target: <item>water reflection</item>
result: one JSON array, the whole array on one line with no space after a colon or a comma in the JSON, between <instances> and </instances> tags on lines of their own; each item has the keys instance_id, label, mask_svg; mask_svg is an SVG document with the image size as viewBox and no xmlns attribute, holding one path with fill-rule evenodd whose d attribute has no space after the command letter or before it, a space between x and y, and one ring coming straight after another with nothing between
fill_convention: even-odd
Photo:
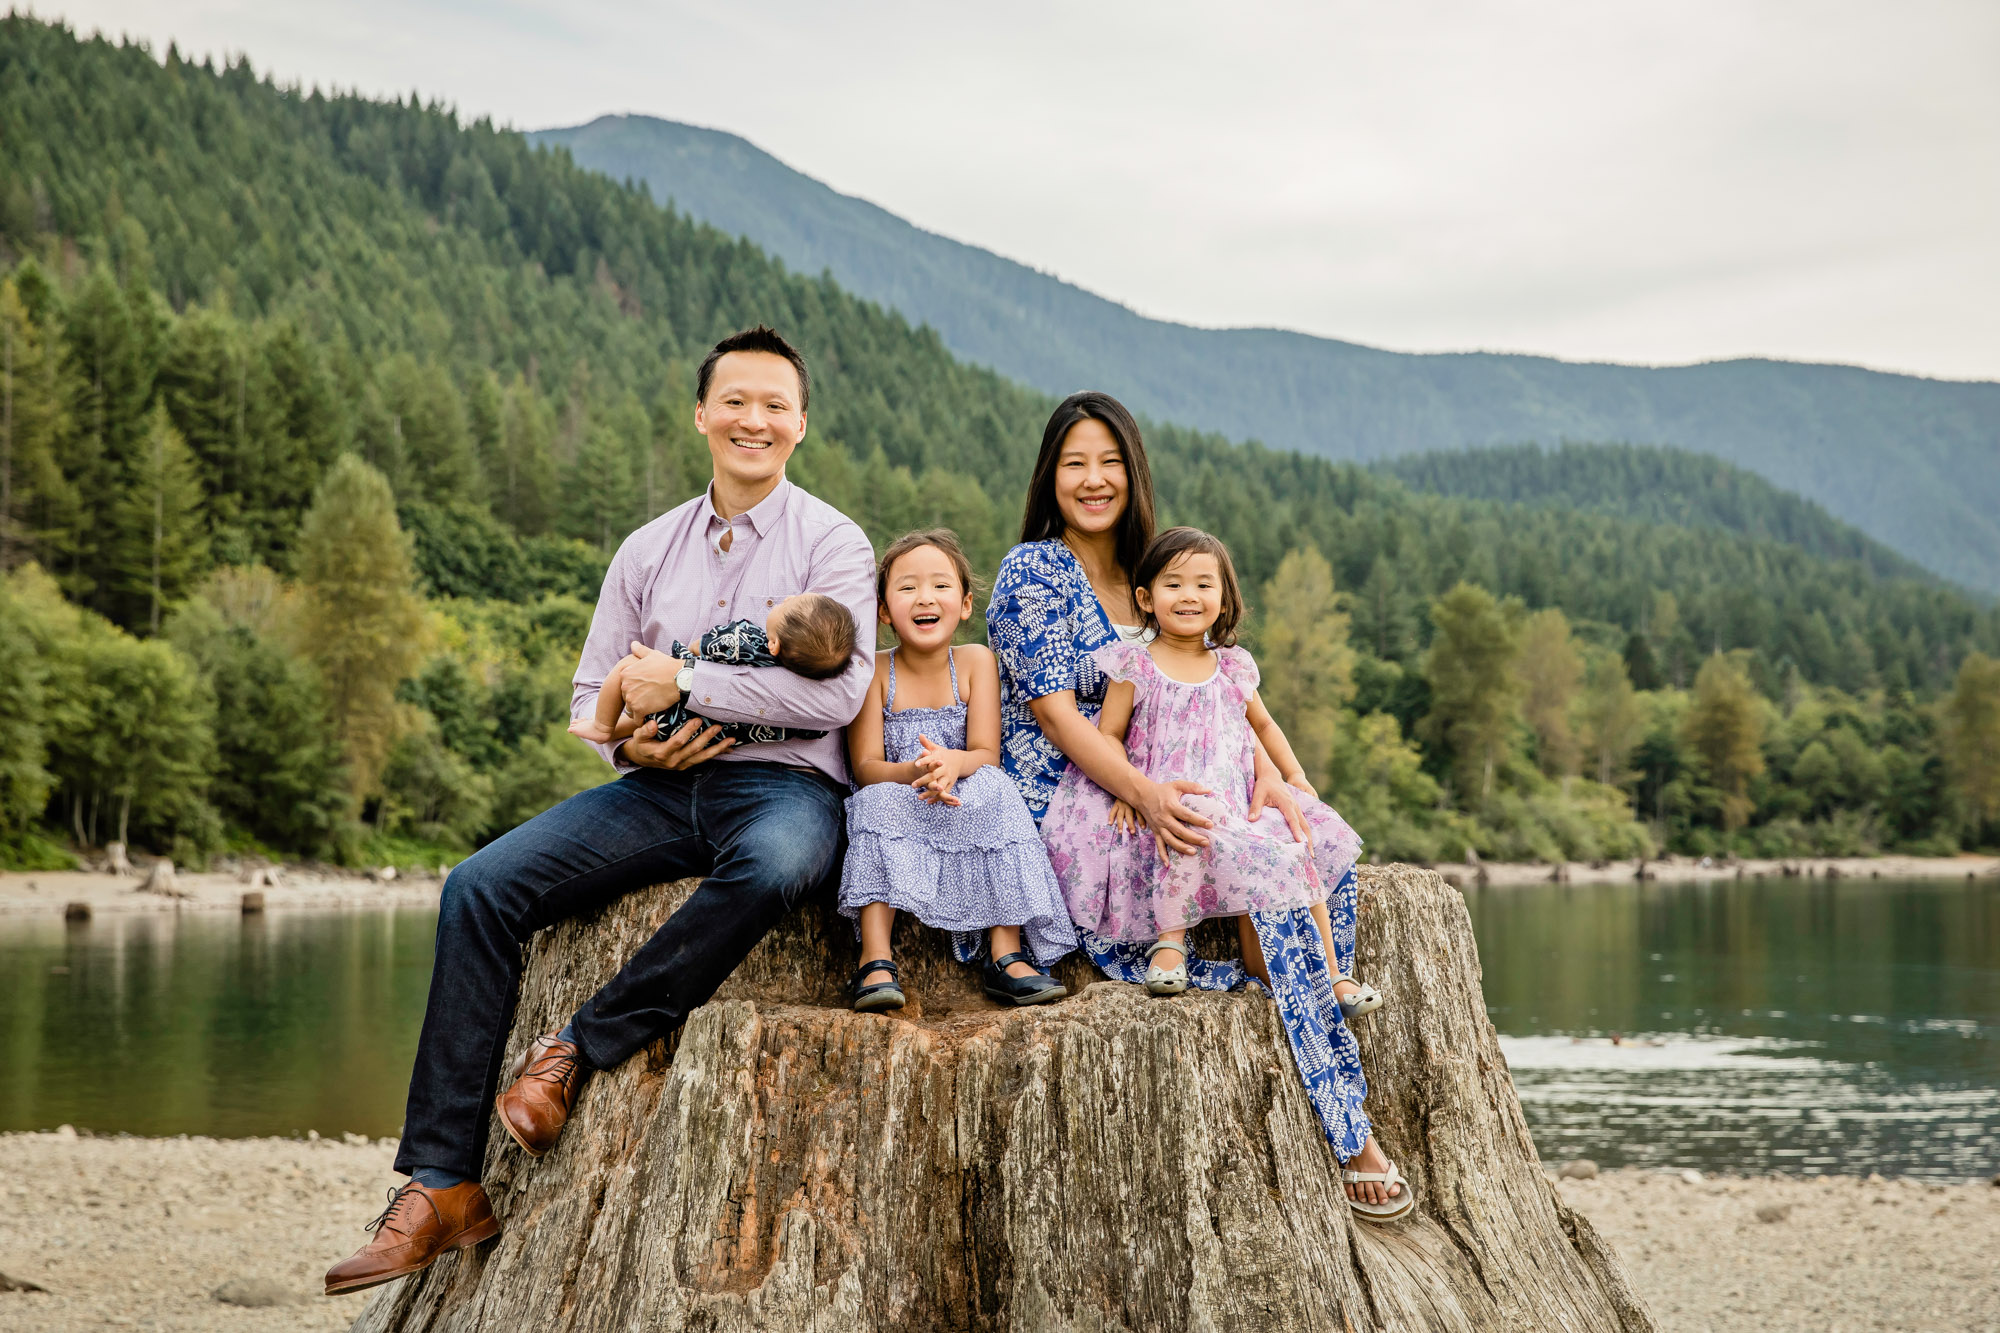
<instances>
[{"instance_id":1,"label":"water reflection","mask_svg":"<svg viewBox=\"0 0 2000 1333\"><path fill-rule=\"evenodd\" d=\"M223 1136L349 1132L396 1135L431 963L435 910L406 909L236 917L210 913L106 914L89 923L0 918L0 1044L10 1076L0 1082L0 1129L48 1128L57 1124L151 1135L204 1134Z\"/></svg>"},{"instance_id":2,"label":"water reflection","mask_svg":"<svg viewBox=\"0 0 2000 1333\"><path fill-rule=\"evenodd\" d=\"M1544 886L1470 893L1488 1004L1544 1157L1743 1171L1868 1172L1966 1179L2000 1171L2000 886L1991 882L1769 881L1702 885ZM0 918L0 1130L59 1125L145 1134L397 1134L430 968L435 911L409 909L263 915L109 914L75 927L50 918Z\"/></svg>"},{"instance_id":3,"label":"water reflection","mask_svg":"<svg viewBox=\"0 0 2000 1333\"><path fill-rule=\"evenodd\" d=\"M1955 881L1792 881L1692 885L1550 886L1472 893L1468 899L1480 943L1488 1004L1544 1157L1590 1156L1604 1164L1662 1164L1721 1170L1914 1174L1952 1180L1989 1175L2000 1165L2000 885Z\"/></svg>"}]
</instances>

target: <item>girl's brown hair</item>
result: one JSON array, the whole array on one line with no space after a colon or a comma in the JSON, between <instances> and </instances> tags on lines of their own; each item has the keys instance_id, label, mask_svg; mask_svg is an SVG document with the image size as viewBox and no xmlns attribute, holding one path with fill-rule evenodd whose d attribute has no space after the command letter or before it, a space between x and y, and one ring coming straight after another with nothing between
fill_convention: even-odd
<instances>
[{"instance_id":1,"label":"girl's brown hair","mask_svg":"<svg viewBox=\"0 0 2000 1333\"><path fill-rule=\"evenodd\" d=\"M950 529L940 527L911 532L893 541L885 550L878 565L877 582L877 604L885 602L888 576L895 562L904 555L926 546L936 547L951 561L968 601L973 596L975 581L970 563L956 534Z\"/></svg>"},{"instance_id":2,"label":"girl's brown hair","mask_svg":"<svg viewBox=\"0 0 2000 1333\"><path fill-rule=\"evenodd\" d=\"M1152 583L1178 559L1190 554L1208 554L1216 559L1221 581L1222 603L1218 617L1207 633L1208 642L1215 648L1235 646L1235 632L1243 617L1245 610L1232 560L1225 545L1212 535L1192 527L1178 526L1161 533L1147 545L1132 576L1134 590L1145 588L1150 591ZM1144 609L1144 625L1157 633L1160 628L1155 609Z\"/></svg>"}]
</instances>

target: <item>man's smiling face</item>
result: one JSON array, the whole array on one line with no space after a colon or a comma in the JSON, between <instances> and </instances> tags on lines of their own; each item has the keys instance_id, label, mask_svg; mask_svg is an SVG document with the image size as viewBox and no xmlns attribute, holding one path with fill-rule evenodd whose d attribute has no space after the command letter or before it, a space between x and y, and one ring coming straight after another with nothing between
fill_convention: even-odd
<instances>
[{"instance_id":1,"label":"man's smiling face","mask_svg":"<svg viewBox=\"0 0 2000 1333\"><path fill-rule=\"evenodd\" d=\"M696 405L696 428L707 437L717 480L740 488L755 489L774 484L806 430L806 416L802 408L799 375L784 357L768 352L742 351L726 353L716 362L706 399Z\"/></svg>"}]
</instances>

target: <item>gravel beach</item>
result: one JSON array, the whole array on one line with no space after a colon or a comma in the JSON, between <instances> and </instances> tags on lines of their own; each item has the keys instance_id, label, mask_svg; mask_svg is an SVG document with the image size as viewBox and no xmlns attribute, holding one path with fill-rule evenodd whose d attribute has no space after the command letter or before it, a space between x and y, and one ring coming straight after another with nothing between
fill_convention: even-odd
<instances>
[{"instance_id":1,"label":"gravel beach","mask_svg":"<svg viewBox=\"0 0 2000 1333\"><path fill-rule=\"evenodd\" d=\"M320 1297L321 1272L366 1240L362 1229L395 1181L387 1141L148 1139L19 1133L0 1137L0 1274L47 1288L45 1292L0 1291L0 1331L52 1333L119 1327L252 1333L346 1329L368 1296ZM1677 1173L1614 1171L1560 1187L1617 1247L1666 1333L1903 1330L2000 1332L2000 1188L1834 1179L1684 1179ZM283 1301L249 1308L217 1299L216 1291L231 1287L239 1298Z\"/></svg>"}]
</instances>

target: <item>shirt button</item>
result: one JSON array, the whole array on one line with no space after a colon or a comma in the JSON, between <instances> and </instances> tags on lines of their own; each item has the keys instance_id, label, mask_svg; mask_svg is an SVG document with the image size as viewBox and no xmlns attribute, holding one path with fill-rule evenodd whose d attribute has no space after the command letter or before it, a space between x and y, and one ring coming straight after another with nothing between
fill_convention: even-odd
<instances>
[{"instance_id":1,"label":"shirt button","mask_svg":"<svg viewBox=\"0 0 2000 1333\"><path fill-rule=\"evenodd\" d=\"M717 604L719 608L724 607L727 603L723 600L719 599Z\"/></svg>"}]
</instances>

